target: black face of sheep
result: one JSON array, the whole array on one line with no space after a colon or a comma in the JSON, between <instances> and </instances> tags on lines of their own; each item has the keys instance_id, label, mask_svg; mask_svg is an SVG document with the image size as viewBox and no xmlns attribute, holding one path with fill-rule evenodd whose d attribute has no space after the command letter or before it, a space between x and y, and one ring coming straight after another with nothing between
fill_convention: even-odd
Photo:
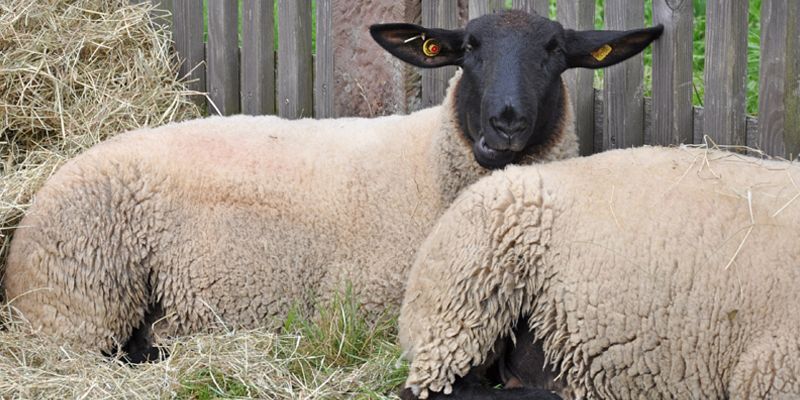
<instances>
[{"instance_id":1,"label":"black face of sheep","mask_svg":"<svg viewBox=\"0 0 800 400\"><path fill-rule=\"evenodd\" d=\"M411 24L394 23L372 25L370 31L374 40L393 55L415 66L426 68L456 65L464 70L456 95L456 104L459 121L467 139L471 141L475 160L485 168L501 168L534 152L562 129L560 125L564 110L564 89L559 75L568 68L580 67L597 69L613 65L639 53L662 33L663 26L627 31L577 31L563 28L559 23L540 16L519 11L506 11L495 14L489 14L473 20L462 30L431 29Z\"/></svg>"}]
</instances>

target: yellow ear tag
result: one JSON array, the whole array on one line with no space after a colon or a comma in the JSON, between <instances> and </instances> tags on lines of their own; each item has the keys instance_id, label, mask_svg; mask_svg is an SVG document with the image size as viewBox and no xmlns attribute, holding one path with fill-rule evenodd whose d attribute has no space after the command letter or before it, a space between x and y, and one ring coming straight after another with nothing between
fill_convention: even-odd
<instances>
[{"instance_id":1,"label":"yellow ear tag","mask_svg":"<svg viewBox=\"0 0 800 400\"><path fill-rule=\"evenodd\" d=\"M441 50L441 47L437 40L432 39L428 39L424 41L422 48L424 54L429 57L433 57L439 54Z\"/></svg>"},{"instance_id":2,"label":"yellow ear tag","mask_svg":"<svg viewBox=\"0 0 800 400\"><path fill-rule=\"evenodd\" d=\"M604 44L604 45L597 49L591 52L591 54L597 61L601 61L605 59L611 52L612 51L612 47L608 44Z\"/></svg>"}]
</instances>

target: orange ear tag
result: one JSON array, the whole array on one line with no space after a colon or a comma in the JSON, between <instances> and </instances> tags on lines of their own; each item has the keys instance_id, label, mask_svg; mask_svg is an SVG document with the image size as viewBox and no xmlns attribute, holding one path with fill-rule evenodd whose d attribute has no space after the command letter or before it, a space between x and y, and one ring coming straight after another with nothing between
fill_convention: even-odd
<instances>
[{"instance_id":1,"label":"orange ear tag","mask_svg":"<svg viewBox=\"0 0 800 400\"><path fill-rule=\"evenodd\" d=\"M591 52L591 54L597 61L601 61L605 59L611 52L612 51L612 47L607 44L604 44L604 45L597 49Z\"/></svg>"},{"instance_id":2,"label":"orange ear tag","mask_svg":"<svg viewBox=\"0 0 800 400\"><path fill-rule=\"evenodd\" d=\"M439 54L441 50L441 47L437 40L432 39L428 39L424 41L422 48L424 54L429 57L433 57Z\"/></svg>"}]
</instances>

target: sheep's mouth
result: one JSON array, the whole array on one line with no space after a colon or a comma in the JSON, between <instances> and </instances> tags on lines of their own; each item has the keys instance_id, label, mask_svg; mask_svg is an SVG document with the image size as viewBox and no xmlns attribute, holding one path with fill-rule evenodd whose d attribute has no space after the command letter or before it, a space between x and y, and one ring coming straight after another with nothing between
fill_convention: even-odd
<instances>
[{"instance_id":1,"label":"sheep's mouth","mask_svg":"<svg viewBox=\"0 0 800 400\"><path fill-rule=\"evenodd\" d=\"M478 164L487 169L500 169L513 162L514 159L517 153L510 150L499 150L493 149L486 144L485 139L482 137L473 143L473 153Z\"/></svg>"}]
</instances>

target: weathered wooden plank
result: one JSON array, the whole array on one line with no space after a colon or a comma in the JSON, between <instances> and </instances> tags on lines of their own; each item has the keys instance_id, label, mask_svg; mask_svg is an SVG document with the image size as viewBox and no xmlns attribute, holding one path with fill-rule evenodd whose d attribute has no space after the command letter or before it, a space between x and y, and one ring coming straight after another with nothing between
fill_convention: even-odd
<instances>
[{"instance_id":1,"label":"weathered wooden plank","mask_svg":"<svg viewBox=\"0 0 800 400\"><path fill-rule=\"evenodd\" d=\"M762 0L761 9L761 61L759 95L759 112L760 126L759 135L754 141L748 141L748 145L758 147L772 155L794 159L800 152L800 19L800 3L796 0Z\"/></svg>"},{"instance_id":2,"label":"weathered wooden plank","mask_svg":"<svg viewBox=\"0 0 800 400\"><path fill-rule=\"evenodd\" d=\"M639 54L621 63L606 69L604 75L605 120L604 125L604 149L622 148L642 145L644 137L643 123L644 119L643 98L643 66L642 55ZM644 21L644 2L621 0L607 0L605 4L605 20L607 29L614 30L624 30L643 27Z\"/></svg>"},{"instance_id":3,"label":"weathered wooden plank","mask_svg":"<svg viewBox=\"0 0 800 400\"><path fill-rule=\"evenodd\" d=\"M317 26L316 29L316 49L314 81L314 96L315 118L329 118L334 116L333 90L334 84L334 69L332 0L317 0L316 5Z\"/></svg>"},{"instance_id":4,"label":"weathered wooden plank","mask_svg":"<svg viewBox=\"0 0 800 400\"><path fill-rule=\"evenodd\" d=\"M278 115L288 118L312 117L313 110L311 36L311 1L279 0L278 5L279 14L278 23L279 42L278 47L278 72L277 76L278 88Z\"/></svg>"},{"instance_id":5,"label":"weathered wooden plank","mask_svg":"<svg viewBox=\"0 0 800 400\"><path fill-rule=\"evenodd\" d=\"M238 34L238 2L224 1L210 1L208 5L208 28L207 81L209 100L209 111L217 112L223 115L239 114L240 110L240 80Z\"/></svg>"},{"instance_id":6,"label":"weathered wooden plank","mask_svg":"<svg viewBox=\"0 0 800 400\"><path fill-rule=\"evenodd\" d=\"M705 89L704 116L705 133L718 145L744 145L746 141L745 110L746 80L747 20L748 0L708 0L707 5L705 77L706 85Z\"/></svg>"},{"instance_id":7,"label":"weathered wooden plank","mask_svg":"<svg viewBox=\"0 0 800 400\"><path fill-rule=\"evenodd\" d=\"M172 15L174 12L174 7L173 0L130 0L131 4L152 3L153 5L153 9L151 13L154 22L161 25L166 25L171 28L172 20Z\"/></svg>"},{"instance_id":8,"label":"weathered wooden plank","mask_svg":"<svg viewBox=\"0 0 800 400\"><path fill-rule=\"evenodd\" d=\"M704 143L704 111L702 107L693 107L693 143L698 144Z\"/></svg>"},{"instance_id":9,"label":"weathered wooden plank","mask_svg":"<svg viewBox=\"0 0 800 400\"><path fill-rule=\"evenodd\" d=\"M187 87L193 90L202 92L206 91L205 54L205 47L203 37L204 33L203 4L202 0L174 0L173 35L176 50L182 61L179 71L180 77L186 77L189 81Z\"/></svg>"},{"instance_id":10,"label":"weathered wooden plank","mask_svg":"<svg viewBox=\"0 0 800 400\"><path fill-rule=\"evenodd\" d=\"M665 145L692 142L692 68L693 12L692 2L685 0L653 0L653 24L664 24L664 32L660 38L653 43L653 113L652 117L653 135L644 142L650 144Z\"/></svg>"},{"instance_id":11,"label":"weathered wooden plank","mask_svg":"<svg viewBox=\"0 0 800 400\"><path fill-rule=\"evenodd\" d=\"M602 134L604 119L604 109L603 92L599 90L594 90L594 99L595 117L594 119L595 131L599 133L596 137L595 148L601 148L602 144ZM704 111L703 107L693 107L692 111L693 125L692 140L686 143L701 144L705 144L703 129ZM644 134L646 142L654 133L654 128L652 125L652 99L646 97L644 100ZM759 121L755 118L748 116L746 122L747 138L754 138L758 135ZM712 147L715 143L709 142Z\"/></svg>"},{"instance_id":12,"label":"weathered wooden plank","mask_svg":"<svg viewBox=\"0 0 800 400\"><path fill-rule=\"evenodd\" d=\"M513 0L512 5L512 9L518 9L523 10L530 13L534 12L542 16L549 18L549 0ZM592 9L594 6L592 3Z\"/></svg>"},{"instance_id":13,"label":"weathered wooden plank","mask_svg":"<svg viewBox=\"0 0 800 400\"><path fill-rule=\"evenodd\" d=\"M503 1L499 0L469 0L468 7L469 15L469 19L473 19L481 16L485 14L489 14L503 8Z\"/></svg>"},{"instance_id":14,"label":"weathered wooden plank","mask_svg":"<svg viewBox=\"0 0 800 400\"><path fill-rule=\"evenodd\" d=\"M242 52L241 101L243 113L252 115L275 114L275 66L274 43L274 2L270 0L243 0L242 7Z\"/></svg>"},{"instance_id":15,"label":"weathered wooden plank","mask_svg":"<svg viewBox=\"0 0 800 400\"><path fill-rule=\"evenodd\" d=\"M453 29L457 28L458 22L458 0L423 0L422 5L422 25L428 27L433 27L449 29ZM422 107L429 107L435 105L440 104L444 96L447 86L449 80L455 72L455 67L450 66L434 69L421 69L422 83Z\"/></svg>"},{"instance_id":16,"label":"weathered wooden plank","mask_svg":"<svg viewBox=\"0 0 800 400\"><path fill-rule=\"evenodd\" d=\"M756 143L756 139L759 133L759 121L753 117L747 115L746 122L746 136L749 143ZM748 145L748 147L757 150L762 150L757 144L752 146ZM773 156L784 157L779 154L772 154L765 151L763 152L767 154ZM747 154L755 155L759 155L757 151L751 151Z\"/></svg>"},{"instance_id":17,"label":"weathered wooden plank","mask_svg":"<svg viewBox=\"0 0 800 400\"><path fill-rule=\"evenodd\" d=\"M592 152L585 155L603 152L603 147L604 111L603 90L592 90L593 106L593 128L594 134L593 141Z\"/></svg>"},{"instance_id":18,"label":"weathered wooden plank","mask_svg":"<svg viewBox=\"0 0 800 400\"><path fill-rule=\"evenodd\" d=\"M654 131L655 128L654 123L654 109L653 98L645 97L644 100L644 107L643 136L643 140L645 144L653 144L655 132ZM691 139L687 140L681 143L690 143ZM691 137L691 131L686 135Z\"/></svg>"},{"instance_id":19,"label":"weathered wooden plank","mask_svg":"<svg viewBox=\"0 0 800 400\"><path fill-rule=\"evenodd\" d=\"M588 69L572 69L563 73L562 75L569 89L575 115L576 124L575 129L579 139L580 154L588 155L601 150L603 146L595 147L594 140L596 133L594 127L594 117L595 113L593 84L594 72ZM580 30L589 30L594 28L595 0L573 0L569 1L561 0L557 4L557 18L566 28Z\"/></svg>"}]
</instances>

